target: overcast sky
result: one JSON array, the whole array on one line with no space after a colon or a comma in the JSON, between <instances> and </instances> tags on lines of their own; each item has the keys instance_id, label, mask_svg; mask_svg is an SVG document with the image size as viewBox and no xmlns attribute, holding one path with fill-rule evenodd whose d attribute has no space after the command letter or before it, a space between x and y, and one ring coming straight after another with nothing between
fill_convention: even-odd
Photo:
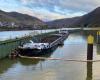
<instances>
[{"instance_id":1,"label":"overcast sky","mask_svg":"<svg viewBox=\"0 0 100 80\"><path fill-rule=\"evenodd\" d=\"M89 12L98 7L99 7L100 3L100 0L0 0L0 9L8 12L14 11L22 13L31 15L39 18L40 19L44 20L45 21L53 20L57 19L66 18L72 17L79 16L83 15Z\"/></svg>"}]
</instances>

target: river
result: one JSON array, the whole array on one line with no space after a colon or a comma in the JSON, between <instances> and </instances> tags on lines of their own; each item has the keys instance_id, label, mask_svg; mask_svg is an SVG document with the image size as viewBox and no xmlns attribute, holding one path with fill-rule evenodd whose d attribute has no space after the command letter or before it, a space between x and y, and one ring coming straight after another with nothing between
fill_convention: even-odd
<instances>
[{"instance_id":1,"label":"river","mask_svg":"<svg viewBox=\"0 0 100 80\"><path fill-rule=\"evenodd\" d=\"M47 60L25 59L19 58L12 60L7 58L5 59L0 60L0 80L100 80L100 62L86 63L88 62L71 62L59 60ZM87 47L87 43L86 38L82 35L77 33L75 34L70 34L68 38L64 41L64 45L62 46L57 47L52 53L48 53L50 54L46 56L48 57L55 58L72 59L81 60L86 60ZM94 45L94 59L99 59L100 61L100 56L98 52L99 52L96 45Z\"/></svg>"},{"instance_id":2,"label":"river","mask_svg":"<svg viewBox=\"0 0 100 80\"><path fill-rule=\"evenodd\" d=\"M31 35L34 36L32 35L37 35L42 33L53 32L51 31L56 31L56 29L51 29L49 30L33 30L19 31L4 31L0 32L0 41L5 41L3 40L11 39L18 38ZM59 30L59 29L58 28L58 30Z\"/></svg>"}]
</instances>

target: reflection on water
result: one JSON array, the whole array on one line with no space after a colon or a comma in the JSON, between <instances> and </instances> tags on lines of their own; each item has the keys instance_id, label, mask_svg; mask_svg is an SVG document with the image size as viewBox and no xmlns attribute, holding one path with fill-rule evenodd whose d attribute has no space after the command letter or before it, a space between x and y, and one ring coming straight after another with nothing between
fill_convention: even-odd
<instances>
[{"instance_id":1,"label":"reflection on water","mask_svg":"<svg viewBox=\"0 0 100 80\"><path fill-rule=\"evenodd\" d=\"M13 64L17 63L17 60L11 60L7 58L8 59L4 59L0 61L0 74L1 74L5 72L11 67L12 67Z\"/></svg>"},{"instance_id":2,"label":"reflection on water","mask_svg":"<svg viewBox=\"0 0 100 80\"><path fill-rule=\"evenodd\" d=\"M7 75L11 74L11 76L14 72L15 74L17 73L17 75L20 71L24 72L22 71L29 71L34 70L38 67L35 66L39 65L39 67L42 71L42 62L46 60L34 59L29 59L23 58L25 59L20 58L14 59L14 60L6 58L6 59L1 60L0 63L0 74L2 77L1 78L1 80L4 76L5 78L4 80L6 80L6 77L5 75L3 76L2 76L3 72L5 74ZM52 54L57 48L57 46L54 47L54 48L49 51L46 52L46 55L41 56L43 57L50 57ZM10 71L11 73L9 73ZM17 66L17 67L16 68L16 66ZM7 77L7 79L8 79L8 78ZM12 72L12 71L13 71L13 72ZM15 73L15 72L16 72L16 73Z\"/></svg>"},{"instance_id":3,"label":"reflection on water","mask_svg":"<svg viewBox=\"0 0 100 80\"><path fill-rule=\"evenodd\" d=\"M95 45L97 46L97 54L100 55L100 44Z\"/></svg>"},{"instance_id":4,"label":"reflection on water","mask_svg":"<svg viewBox=\"0 0 100 80\"><path fill-rule=\"evenodd\" d=\"M25 59L20 58L19 60L21 64L27 66L35 64L33 65L35 65L39 63L40 62L44 61L46 60L34 59L29 59L23 58ZM46 53L44 52L45 55L40 56L42 57L46 57L47 58L51 56L53 52L57 49L57 46L53 47L55 48L48 50L50 51L46 51Z\"/></svg>"},{"instance_id":5,"label":"reflection on water","mask_svg":"<svg viewBox=\"0 0 100 80\"><path fill-rule=\"evenodd\" d=\"M86 80L92 80L92 64L94 63L90 62L87 62L87 76Z\"/></svg>"},{"instance_id":6,"label":"reflection on water","mask_svg":"<svg viewBox=\"0 0 100 80\"><path fill-rule=\"evenodd\" d=\"M36 59L31 60L33 59L19 59L20 63L25 66L35 65L39 63L40 60Z\"/></svg>"},{"instance_id":7,"label":"reflection on water","mask_svg":"<svg viewBox=\"0 0 100 80\"><path fill-rule=\"evenodd\" d=\"M12 60L8 59L0 60L0 80L99 80L100 78L99 73L100 75L100 62L92 63L88 63L82 62L84 63L78 62L69 62L57 60L58 61L52 60L45 60L31 59L27 59L17 58L19 59ZM85 37L79 34L72 34L68 37L69 38L65 40L64 45L56 48L47 55L45 57L57 58L72 59L81 59L86 60L87 46L86 40ZM100 56L98 55L97 54L96 45L94 45L94 59L100 59ZM99 50L98 51L99 53Z\"/></svg>"}]
</instances>

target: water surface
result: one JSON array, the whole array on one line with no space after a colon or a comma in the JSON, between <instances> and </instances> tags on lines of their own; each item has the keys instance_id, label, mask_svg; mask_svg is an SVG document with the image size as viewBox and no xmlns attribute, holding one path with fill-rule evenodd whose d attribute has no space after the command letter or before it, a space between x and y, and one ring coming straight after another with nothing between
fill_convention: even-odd
<instances>
[{"instance_id":1,"label":"water surface","mask_svg":"<svg viewBox=\"0 0 100 80\"><path fill-rule=\"evenodd\" d=\"M0 32L0 41L5 41L3 40L11 39L18 38L31 35L33 36L34 35L42 34L43 33L55 31L56 30L52 29L50 30L33 30L19 31L4 31Z\"/></svg>"},{"instance_id":2,"label":"water surface","mask_svg":"<svg viewBox=\"0 0 100 80\"><path fill-rule=\"evenodd\" d=\"M14 60L9 59L5 58L7 59L0 60L0 80L100 80L100 62L89 63L85 62L71 62L63 61L57 60L59 61L52 60L48 60L24 59L18 58ZM55 58L72 59L82 60L86 60L87 45L87 41L86 41L85 37L79 34L71 34L65 41L63 46L60 46L55 49L52 54L47 55L47 57ZM100 59L100 55L98 54L97 53L97 48L95 44L94 46L94 59ZM98 51L99 53L99 50Z\"/></svg>"}]
</instances>

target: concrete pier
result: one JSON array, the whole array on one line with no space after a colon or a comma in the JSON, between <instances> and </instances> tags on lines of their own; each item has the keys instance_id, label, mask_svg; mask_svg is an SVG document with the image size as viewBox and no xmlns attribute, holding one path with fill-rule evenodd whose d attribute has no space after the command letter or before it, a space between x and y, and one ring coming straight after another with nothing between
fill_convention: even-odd
<instances>
[{"instance_id":1,"label":"concrete pier","mask_svg":"<svg viewBox=\"0 0 100 80\"><path fill-rule=\"evenodd\" d=\"M24 38L10 40L5 41L1 41L0 44L0 59L7 57L11 52L19 46L21 42L25 42L30 40L32 37L22 37Z\"/></svg>"}]
</instances>

